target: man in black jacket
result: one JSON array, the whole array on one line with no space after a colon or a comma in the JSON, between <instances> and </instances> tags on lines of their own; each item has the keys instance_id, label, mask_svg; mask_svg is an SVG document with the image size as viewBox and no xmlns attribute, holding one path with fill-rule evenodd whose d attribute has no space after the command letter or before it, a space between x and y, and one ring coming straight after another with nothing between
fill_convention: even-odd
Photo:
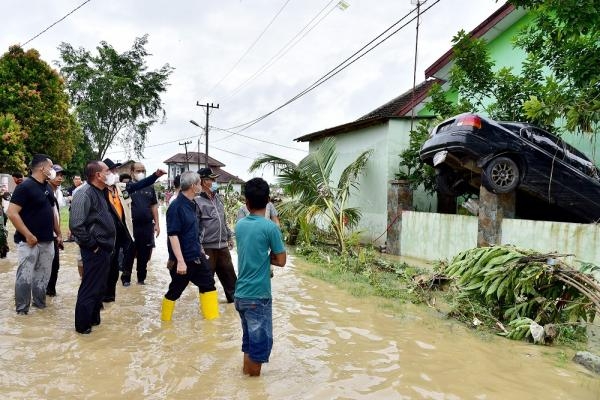
<instances>
[{"instance_id":1,"label":"man in black jacket","mask_svg":"<svg viewBox=\"0 0 600 400\"><path fill-rule=\"evenodd\" d=\"M108 171L108 167L103 161L92 161L87 164L85 169L88 185L80 190L74 198L71 206L69 227L80 248L83 264L83 274L78 293L75 311L75 327L77 332L88 335L92 330L92 325L100 325L100 311L110 265L110 258L115 246L116 230L111 207L108 202L106 183Z\"/></svg>"}]
</instances>

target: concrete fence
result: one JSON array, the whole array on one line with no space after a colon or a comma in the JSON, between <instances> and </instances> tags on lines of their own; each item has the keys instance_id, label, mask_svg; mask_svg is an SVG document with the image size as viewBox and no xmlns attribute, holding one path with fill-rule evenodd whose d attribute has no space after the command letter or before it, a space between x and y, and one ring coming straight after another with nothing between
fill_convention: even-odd
<instances>
[{"instance_id":1,"label":"concrete fence","mask_svg":"<svg viewBox=\"0 0 600 400\"><path fill-rule=\"evenodd\" d=\"M460 251L477 246L478 223L477 217L445 214L403 211L401 221L400 247L402 256L417 258L431 261L443 259L450 259ZM581 224L526 220L505 218L502 222L501 229L501 244L513 244L518 247L528 248L543 252L557 252L565 254L573 254L575 259L600 265L600 225L594 224Z\"/></svg>"}]
</instances>

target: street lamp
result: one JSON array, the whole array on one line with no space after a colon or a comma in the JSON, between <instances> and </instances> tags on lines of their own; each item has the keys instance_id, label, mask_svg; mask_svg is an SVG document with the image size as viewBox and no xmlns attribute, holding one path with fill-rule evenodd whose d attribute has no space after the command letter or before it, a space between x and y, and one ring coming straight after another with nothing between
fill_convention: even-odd
<instances>
[{"instance_id":1,"label":"street lamp","mask_svg":"<svg viewBox=\"0 0 600 400\"><path fill-rule=\"evenodd\" d=\"M200 150L200 135L198 138L198 142L197 161L198 169L200 169L200 154L199 156ZM207 135L206 142L206 167L208 167L208 137ZM194 125L202 129L202 128L198 123L193 120L188 121L193 125Z\"/></svg>"}]
</instances>

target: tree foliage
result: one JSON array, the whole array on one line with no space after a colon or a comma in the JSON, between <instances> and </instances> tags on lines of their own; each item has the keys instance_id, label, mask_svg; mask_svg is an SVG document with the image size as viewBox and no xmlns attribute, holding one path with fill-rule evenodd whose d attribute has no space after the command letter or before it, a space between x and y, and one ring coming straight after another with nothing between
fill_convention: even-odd
<instances>
[{"instance_id":1,"label":"tree foliage","mask_svg":"<svg viewBox=\"0 0 600 400\"><path fill-rule=\"evenodd\" d=\"M435 193L435 171L431 166L422 163L419 157L419 152L422 145L429 136L429 130L432 124L431 120L423 120L410 132L409 147L400 153L401 160L399 173L396 174L396 179L407 180L414 191L419 185L423 185L423 189L429 193Z\"/></svg>"},{"instance_id":2,"label":"tree foliage","mask_svg":"<svg viewBox=\"0 0 600 400\"><path fill-rule=\"evenodd\" d=\"M565 129L572 132L590 133L597 131L600 121L600 29L600 6L597 0L511 0L514 5L527 8L534 16L533 20L515 39L514 45L527 52L519 73L511 68L498 68L491 58L485 39L473 38L463 30L453 37L453 65L450 72L447 91L438 84L433 85L427 109L441 120L466 112L484 113L493 119L530 122L558 134ZM430 169L419 161L418 150L427 138L423 131L426 126L421 124L417 131L411 132L411 144L409 149L401 154L399 177L406 177L416 186L420 184L430 187L432 178Z\"/></svg>"},{"instance_id":3,"label":"tree foliage","mask_svg":"<svg viewBox=\"0 0 600 400\"><path fill-rule=\"evenodd\" d=\"M142 156L149 131L154 124L165 117L161 96L166 91L168 78L174 69L165 63L159 70L148 71L146 60L149 54L145 47L149 38L145 35L140 38L136 38L131 49L123 53L119 53L109 44L103 41L97 46L95 55L83 48L75 49L68 43L62 43L59 47L61 59L58 64L67 81L69 94L77 112L77 117L95 152L95 158L102 159L112 144L119 143L128 151L132 151L138 156Z\"/></svg>"},{"instance_id":4,"label":"tree foliage","mask_svg":"<svg viewBox=\"0 0 600 400\"><path fill-rule=\"evenodd\" d=\"M566 121L566 130L591 133L596 131L600 122L600 38L600 5L597 0L511 0L514 5L528 8L534 15L534 22L519 34L515 44L524 49L534 61L545 68L549 73L537 95L530 97L523 105L529 119L540 121L546 125L553 125L558 118Z\"/></svg>"},{"instance_id":5,"label":"tree foliage","mask_svg":"<svg viewBox=\"0 0 600 400\"><path fill-rule=\"evenodd\" d=\"M16 119L12 114L0 114L0 136L2 140L0 144L0 171L14 172L15 171L23 171L26 169L27 153L25 146L25 141L27 136Z\"/></svg>"},{"instance_id":6,"label":"tree foliage","mask_svg":"<svg viewBox=\"0 0 600 400\"><path fill-rule=\"evenodd\" d=\"M18 46L12 46L0 59L0 116L3 140L0 146L2 154L10 154L11 159L2 161L11 164L5 166L25 172L23 160L27 161L33 153L46 153L56 162L64 164L70 160L81 137L81 131L74 117L69 111L69 103L63 80L47 63L40 59L39 53L33 49L25 51Z\"/></svg>"},{"instance_id":7,"label":"tree foliage","mask_svg":"<svg viewBox=\"0 0 600 400\"><path fill-rule=\"evenodd\" d=\"M362 214L358 208L348 207L348 199L353 189L357 189L359 185L359 179L373 150L364 151L352 162L344 168L337 184L333 184L332 172L337 156L335 140L330 137L324 139L317 151L311 153L297 164L285 159L271 155L264 155L256 159L249 168L250 172L269 166L273 167L279 183L285 192L291 199L283 202L279 207L282 217L296 219L300 224L310 222L326 221L333 232L340 251L344 254L346 247L346 239L348 230L356 226Z\"/></svg>"}]
</instances>

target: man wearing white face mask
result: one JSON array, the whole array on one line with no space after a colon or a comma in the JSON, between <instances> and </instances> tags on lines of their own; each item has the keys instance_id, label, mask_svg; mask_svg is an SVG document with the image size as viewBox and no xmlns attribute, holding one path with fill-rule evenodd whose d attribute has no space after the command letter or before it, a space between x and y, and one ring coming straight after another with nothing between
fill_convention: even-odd
<instances>
[{"instance_id":1,"label":"man wearing white face mask","mask_svg":"<svg viewBox=\"0 0 600 400\"><path fill-rule=\"evenodd\" d=\"M56 171L52 169L53 163L47 155L37 154L33 156L30 166L31 173L29 178L15 188L7 211L7 215L16 229L14 238L17 245L18 259L18 266L15 284L15 294L16 312L23 315L28 313L32 301L34 307L42 309L46 307L46 289L50 276L54 251L54 232L58 242L62 246L62 237L58 220L54 212L55 197L47 181L56 177Z\"/></svg>"},{"instance_id":2,"label":"man wearing white face mask","mask_svg":"<svg viewBox=\"0 0 600 400\"><path fill-rule=\"evenodd\" d=\"M202 168L197 172L200 175L202 191L195 199L201 212L201 217L203 230L201 243L205 253L208 257L209 264L213 274L216 273L223 287L226 297L228 303L233 303L234 299L234 295L237 278L231 258L230 251L233 247L232 233L226 222L224 205L222 199L217 195L218 186L216 179L219 175L213 173L212 168Z\"/></svg>"},{"instance_id":3,"label":"man wearing white face mask","mask_svg":"<svg viewBox=\"0 0 600 400\"><path fill-rule=\"evenodd\" d=\"M113 216L117 230L115 248L111 256L110 270L107 279L106 289L103 298L103 302L111 302L115 301L116 293L116 286L119 276L119 255L120 251L127 253L132 245L134 231L132 217L132 198L131 194L137 191L153 185L159 177L167 173L160 169L148 177L134 182L120 183L117 169L122 163L115 163L109 158L102 161L109 167L106 183L108 190L108 199L114 210Z\"/></svg>"},{"instance_id":4,"label":"man wearing white face mask","mask_svg":"<svg viewBox=\"0 0 600 400\"><path fill-rule=\"evenodd\" d=\"M137 283L143 285L147 275L147 267L154 245L154 235L158 236L160 232L158 213L158 200L153 186L146 186L130 194L132 201L131 205L133 226L133 235L134 243L125 254L121 279L123 286L129 286L133 268L134 258L137 258ZM144 165L139 162L135 162L131 168L131 174L134 183L138 184L146 179L146 170Z\"/></svg>"}]
</instances>

